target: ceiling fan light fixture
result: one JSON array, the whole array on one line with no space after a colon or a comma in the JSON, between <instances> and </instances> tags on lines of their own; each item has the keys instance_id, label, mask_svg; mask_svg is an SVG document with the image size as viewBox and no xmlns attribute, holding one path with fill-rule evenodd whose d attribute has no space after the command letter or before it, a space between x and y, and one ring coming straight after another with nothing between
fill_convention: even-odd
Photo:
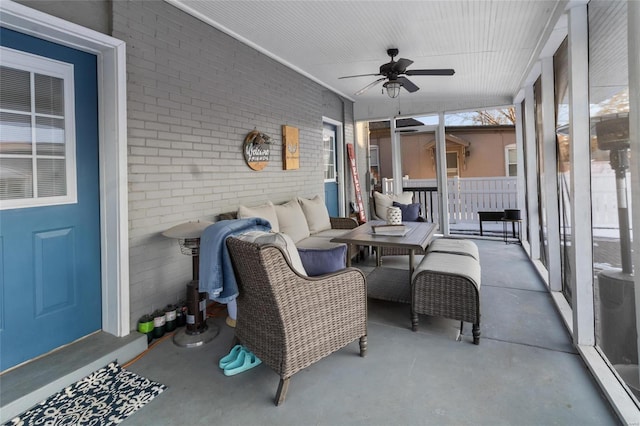
<instances>
[{"instance_id":1,"label":"ceiling fan light fixture","mask_svg":"<svg viewBox=\"0 0 640 426\"><path fill-rule=\"evenodd\" d=\"M389 81L383 84L383 86L387 89L387 93L390 98L397 98L399 95L402 85L400 82L396 81Z\"/></svg>"}]
</instances>

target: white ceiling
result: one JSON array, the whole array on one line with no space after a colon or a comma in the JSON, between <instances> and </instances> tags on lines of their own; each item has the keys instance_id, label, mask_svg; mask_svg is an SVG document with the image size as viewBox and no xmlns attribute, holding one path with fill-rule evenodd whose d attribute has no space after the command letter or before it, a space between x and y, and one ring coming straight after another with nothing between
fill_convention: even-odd
<instances>
[{"instance_id":1,"label":"white ceiling","mask_svg":"<svg viewBox=\"0 0 640 426\"><path fill-rule=\"evenodd\" d=\"M511 104L568 1L560 0L339 1L303 0L290 1L166 0L178 7L354 101L356 119L381 119L399 115L406 116L441 111L452 111ZM413 94L403 90L396 100L381 93L382 83L359 96L353 94L375 80L376 76L342 79L337 77L356 74L377 73L380 65L389 61L386 50L392 47L399 48L399 56L415 61L408 69L435 68L453 68L456 72L453 77L433 76L413 76L409 79L421 88Z\"/></svg>"}]
</instances>

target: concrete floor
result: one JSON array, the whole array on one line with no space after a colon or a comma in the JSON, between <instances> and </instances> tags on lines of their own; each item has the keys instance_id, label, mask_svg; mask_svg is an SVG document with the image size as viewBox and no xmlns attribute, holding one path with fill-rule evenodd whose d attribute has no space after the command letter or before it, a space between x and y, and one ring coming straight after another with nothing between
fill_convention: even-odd
<instances>
[{"instance_id":1,"label":"concrete floor","mask_svg":"<svg viewBox=\"0 0 640 426\"><path fill-rule=\"evenodd\" d=\"M421 316L419 332L411 332L408 305L369 299L368 355L360 359L357 341L293 376L285 404L275 408L273 401L280 378L264 364L234 377L226 377L217 366L218 360L229 351L234 331L225 325L222 317L213 319L221 328L220 334L210 343L198 348L186 349L175 346L170 339L160 343L127 369L169 386L166 391L122 423L128 425L336 425L351 424L384 425L446 424L461 425L618 425L618 420L573 346L547 291L519 245L507 245L500 241L475 240L480 249L482 270L481 306L482 313L480 346L471 344L471 326L467 325L461 342L455 341L459 322ZM407 268L407 257L383 259L385 267ZM357 265L367 272L373 270L371 257Z\"/></svg>"}]
</instances>

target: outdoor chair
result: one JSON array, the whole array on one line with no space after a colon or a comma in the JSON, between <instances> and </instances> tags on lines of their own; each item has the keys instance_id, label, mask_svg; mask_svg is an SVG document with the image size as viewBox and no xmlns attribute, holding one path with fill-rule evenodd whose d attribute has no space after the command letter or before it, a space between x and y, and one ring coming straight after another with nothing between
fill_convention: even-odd
<instances>
[{"instance_id":1,"label":"outdoor chair","mask_svg":"<svg viewBox=\"0 0 640 426\"><path fill-rule=\"evenodd\" d=\"M252 352L281 377L275 400L276 405L283 403L287 394L289 379L296 373L354 341L359 339L360 356L365 357L367 346L367 297L365 276L359 269L347 268L340 271L316 277L307 277L297 272L283 250L276 245L260 245L231 237L226 242L235 272L239 293L237 300L238 314L235 332L236 340Z\"/></svg>"},{"instance_id":2,"label":"outdoor chair","mask_svg":"<svg viewBox=\"0 0 640 426\"><path fill-rule=\"evenodd\" d=\"M372 220L382 220L386 221L386 212L388 208L394 205L394 202L404 206L417 205L413 203L413 192L406 191L398 195L388 195L373 191L371 199L373 201L371 210ZM409 250L405 248L389 247L376 247L376 250L380 250L380 257L385 256L409 255ZM426 222L426 220L423 216L421 206L418 205L418 212L416 216L407 221ZM418 250L415 254L423 255L424 251ZM407 220L403 213L403 222Z\"/></svg>"}]
</instances>

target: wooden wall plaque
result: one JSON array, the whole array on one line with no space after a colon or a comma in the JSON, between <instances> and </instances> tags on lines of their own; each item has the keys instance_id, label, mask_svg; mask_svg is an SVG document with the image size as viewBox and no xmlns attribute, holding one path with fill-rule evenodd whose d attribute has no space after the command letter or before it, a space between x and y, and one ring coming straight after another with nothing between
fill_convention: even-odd
<instances>
[{"instance_id":1,"label":"wooden wall plaque","mask_svg":"<svg viewBox=\"0 0 640 426\"><path fill-rule=\"evenodd\" d=\"M293 170L299 168L299 129L291 126L283 125L282 128L283 154L283 170Z\"/></svg>"},{"instance_id":2,"label":"wooden wall plaque","mask_svg":"<svg viewBox=\"0 0 640 426\"><path fill-rule=\"evenodd\" d=\"M270 150L269 144L270 139L267 135L255 130L248 134L245 138L243 146L243 151L246 163L253 170L259 171L265 168L269 162Z\"/></svg>"}]
</instances>

